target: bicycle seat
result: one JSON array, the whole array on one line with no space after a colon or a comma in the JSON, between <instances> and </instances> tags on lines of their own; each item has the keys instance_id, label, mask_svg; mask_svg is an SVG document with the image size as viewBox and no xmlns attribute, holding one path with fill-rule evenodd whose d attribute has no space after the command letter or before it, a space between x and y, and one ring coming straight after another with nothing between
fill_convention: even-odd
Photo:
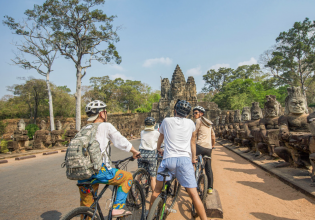
<instances>
[{"instance_id":1,"label":"bicycle seat","mask_svg":"<svg viewBox=\"0 0 315 220\"><path fill-rule=\"evenodd\" d=\"M171 176L169 174L169 170L166 168L163 172L159 172L158 174L164 176L162 177L166 177Z\"/></svg>"},{"instance_id":2,"label":"bicycle seat","mask_svg":"<svg viewBox=\"0 0 315 220\"><path fill-rule=\"evenodd\" d=\"M207 156L203 156L204 159L211 159L211 157Z\"/></svg>"},{"instance_id":3,"label":"bicycle seat","mask_svg":"<svg viewBox=\"0 0 315 220\"><path fill-rule=\"evenodd\" d=\"M77 186L88 186L92 185L91 182L83 182L81 183L77 183Z\"/></svg>"}]
</instances>

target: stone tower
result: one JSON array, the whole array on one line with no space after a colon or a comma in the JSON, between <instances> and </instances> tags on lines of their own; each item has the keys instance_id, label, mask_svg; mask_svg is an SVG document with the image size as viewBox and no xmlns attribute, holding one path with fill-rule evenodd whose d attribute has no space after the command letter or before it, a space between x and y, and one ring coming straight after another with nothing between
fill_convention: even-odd
<instances>
[{"instance_id":1,"label":"stone tower","mask_svg":"<svg viewBox=\"0 0 315 220\"><path fill-rule=\"evenodd\" d=\"M185 94L186 81L184 75L181 70L179 66L180 65L177 65L173 74L171 84L171 99L173 100L182 99L180 100L186 99Z\"/></svg>"}]
</instances>

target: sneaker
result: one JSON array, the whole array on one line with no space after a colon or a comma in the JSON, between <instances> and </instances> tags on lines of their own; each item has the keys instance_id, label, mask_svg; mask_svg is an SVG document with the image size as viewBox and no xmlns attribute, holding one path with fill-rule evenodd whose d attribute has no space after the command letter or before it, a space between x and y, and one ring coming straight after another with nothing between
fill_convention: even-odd
<instances>
[{"instance_id":1,"label":"sneaker","mask_svg":"<svg viewBox=\"0 0 315 220\"><path fill-rule=\"evenodd\" d=\"M207 192L208 194L212 194L213 193L213 189L211 188L209 188Z\"/></svg>"}]
</instances>

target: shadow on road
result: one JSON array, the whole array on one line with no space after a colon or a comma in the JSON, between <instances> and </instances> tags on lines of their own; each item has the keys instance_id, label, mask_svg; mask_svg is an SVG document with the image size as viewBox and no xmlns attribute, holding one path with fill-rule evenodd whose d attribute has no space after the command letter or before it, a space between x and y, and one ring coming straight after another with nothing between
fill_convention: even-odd
<instances>
[{"instance_id":1,"label":"shadow on road","mask_svg":"<svg viewBox=\"0 0 315 220\"><path fill-rule=\"evenodd\" d=\"M62 214L58 211L54 210L53 211L49 211L42 213L40 217L44 220L57 220L61 219Z\"/></svg>"},{"instance_id":2,"label":"shadow on road","mask_svg":"<svg viewBox=\"0 0 315 220\"><path fill-rule=\"evenodd\" d=\"M259 219L264 220L296 220L298 219L294 219L288 218L280 217L265 213L254 212L250 213L250 214Z\"/></svg>"}]
</instances>

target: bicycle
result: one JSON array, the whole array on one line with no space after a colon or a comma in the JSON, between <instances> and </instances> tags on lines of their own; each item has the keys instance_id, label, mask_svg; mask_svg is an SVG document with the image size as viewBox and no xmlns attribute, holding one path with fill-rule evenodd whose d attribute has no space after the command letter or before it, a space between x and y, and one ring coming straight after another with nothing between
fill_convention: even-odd
<instances>
[{"instance_id":1,"label":"bicycle","mask_svg":"<svg viewBox=\"0 0 315 220\"><path fill-rule=\"evenodd\" d=\"M196 169L195 172L195 176L197 184L197 191L202 202L204 205L207 195L207 191L208 181L207 177L205 173L203 173L205 166L205 160L210 159L212 159L211 158L207 156L203 156L203 158L200 154L197 158L197 162L195 165ZM195 219L198 215L193 204L192 205L192 215Z\"/></svg>"},{"instance_id":2,"label":"bicycle","mask_svg":"<svg viewBox=\"0 0 315 220\"><path fill-rule=\"evenodd\" d=\"M151 186L151 182L150 175L147 171L146 169L142 168L138 168L134 174L133 175L133 179L138 181L142 187L144 191L145 197L147 198L149 194L150 190L152 192ZM158 170L158 168L163 158L164 157L159 154L160 153L156 153L157 164L156 173ZM148 164L148 162L143 160L142 163L144 163ZM163 145L162 149L164 147Z\"/></svg>"},{"instance_id":3,"label":"bicycle","mask_svg":"<svg viewBox=\"0 0 315 220\"><path fill-rule=\"evenodd\" d=\"M155 200L152 206L148 215L147 220L165 220L168 214L172 212L176 212L177 211L172 209L178 196L181 186L175 176L169 181L166 181L166 177L170 176L169 175L169 170L166 168L163 172L157 173L163 176L163 185L162 190L160 194Z\"/></svg>"},{"instance_id":4,"label":"bicycle","mask_svg":"<svg viewBox=\"0 0 315 220\"><path fill-rule=\"evenodd\" d=\"M98 220L105 220L101 209L99 203L99 201L103 195L110 185L106 184L98 196L96 192L94 192L91 182L84 182L82 183L78 183L77 186L83 186L88 188L93 195L94 203L90 207L86 207L82 206L74 209L67 214L62 220L78 219L82 219L87 220L85 219ZM134 181L128 194L125 206L125 210L132 212L132 215L125 216L121 217L117 217L117 220L140 220L138 219L145 220L145 198L141 187L138 181ZM118 169L124 170L129 162L135 160L132 156L121 160L111 162ZM116 198L118 187L117 185L113 186L112 195L110 202L109 209L109 213L106 220L111 220L112 218L113 203Z\"/></svg>"}]
</instances>

